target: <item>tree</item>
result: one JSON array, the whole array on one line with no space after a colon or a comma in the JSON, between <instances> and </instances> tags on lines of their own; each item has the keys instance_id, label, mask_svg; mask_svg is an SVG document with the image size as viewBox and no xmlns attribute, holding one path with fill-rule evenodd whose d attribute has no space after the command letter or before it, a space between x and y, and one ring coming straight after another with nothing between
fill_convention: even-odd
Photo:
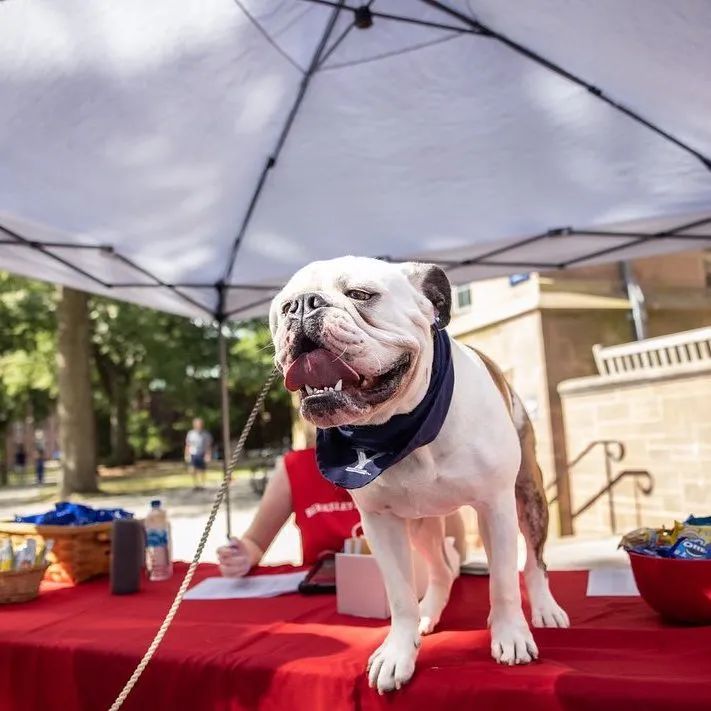
<instances>
[{"instance_id":1,"label":"tree","mask_svg":"<svg viewBox=\"0 0 711 711\"><path fill-rule=\"evenodd\" d=\"M97 491L97 469L94 413L91 388L90 326L88 308L88 298L86 294L66 287L58 287L57 326L57 372L59 399L58 408L61 446L63 461L63 471L60 486L60 493L63 497L75 492L82 493Z\"/></svg>"},{"instance_id":2,"label":"tree","mask_svg":"<svg viewBox=\"0 0 711 711\"><path fill-rule=\"evenodd\" d=\"M48 284L32 282L0 272L0 484L5 482L5 464L7 456L4 448L6 427L14 420L30 417L37 421L47 416L53 407L56 396L55 359L55 314L54 291Z\"/></svg>"},{"instance_id":3,"label":"tree","mask_svg":"<svg viewBox=\"0 0 711 711\"><path fill-rule=\"evenodd\" d=\"M220 397L216 323L209 321L201 322L95 296L89 297L89 329L86 318L86 297L70 289L58 290L45 284L0 274L0 436L7 423L33 412L37 421L53 411L57 396L57 374L61 385L60 427L67 474L67 490L93 490L96 486L96 456L111 464L127 463L134 457L181 456L185 433L194 417L201 416L221 447ZM265 322L257 320L227 327L230 368L229 384L232 439L236 439L272 366L273 349ZM265 411L256 423L248 441L249 449L281 445L289 434L289 400L285 389L276 384L269 394ZM57 296L62 300L56 311ZM91 354L86 358L87 343Z\"/></svg>"},{"instance_id":4,"label":"tree","mask_svg":"<svg viewBox=\"0 0 711 711\"><path fill-rule=\"evenodd\" d=\"M94 296L91 307L92 349L99 383L106 399L110 422L110 450L107 461L113 465L129 464L137 456L159 456L175 449L170 426L174 410L189 406L191 392L194 388L193 374L203 372L214 365L216 356L211 350L209 328L203 328L184 318Z\"/></svg>"},{"instance_id":5,"label":"tree","mask_svg":"<svg viewBox=\"0 0 711 711\"><path fill-rule=\"evenodd\" d=\"M145 357L146 349L145 340L152 338L157 313L128 304L121 304L99 297L92 299L90 314L92 329L92 351L99 382L107 399L110 418L110 444L111 450L109 460L112 465L125 465L134 462L134 453L129 442L129 416L133 382L136 370Z\"/></svg>"},{"instance_id":6,"label":"tree","mask_svg":"<svg viewBox=\"0 0 711 711\"><path fill-rule=\"evenodd\" d=\"M264 384L265 379L274 366L273 358L274 351L270 332L266 322L258 319L235 326L232 332L233 340L230 347L230 388L231 430L236 438ZM247 443L248 447L263 447L269 445L282 445L290 439L291 421L291 398L278 377L267 396L263 413L257 420Z\"/></svg>"}]
</instances>

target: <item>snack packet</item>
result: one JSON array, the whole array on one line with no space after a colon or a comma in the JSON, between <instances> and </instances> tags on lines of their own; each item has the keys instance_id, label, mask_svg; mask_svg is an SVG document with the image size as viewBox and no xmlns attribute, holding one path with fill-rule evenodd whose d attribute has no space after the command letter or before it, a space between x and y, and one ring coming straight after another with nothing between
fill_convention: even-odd
<instances>
[{"instance_id":1,"label":"snack packet","mask_svg":"<svg viewBox=\"0 0 711 711\"><path fill-rule=\"evenodd\" d=\"M37 551L37 541L34 539L27 539L24 546L19 551L15 557L15 570L25 570L34 568Z\"/></svg>"},{"instance_id":2,"label":"snack packet","mask_svg":"<svg viewBox=\"0 0 711 711\"><path fill-rule=\"evenodd\" d=\"M14 551L10 537L5 537L0 545L0 572L10 571L14 569Z\"/></svg>"},{"instance_id":3,"label":"snack packet","mask_svg":"<svg viewBox=\"0 0 711 711\"><path fill-rule=\"evenodd\" d=\"M54 540L52 539L47 539L39 548L36 555L35 562L36 567L43 566L47 564L47 558L49 554L53 550Z\"/></svg>"},{"instance_id":4,"label":"snack packet","mask_svg":"<svg viewBox=\"0 0 711 711\"><path fill-rule=\"evenodd\" d=\"M693 525L685 524L680 532L679 537L696 537L702 539L707 545L711 543L711 525Z\"/></svg>"},{"instance_id":5,"label":"snack packet","mask_svg":"<svg viewBox=\"0 0 711 711\"><path fill-rule=\"evenodd\" d=\"M672 547L670 553L670 558L685 559L705 559L709 557L706 543L701 538L680 537Z\"/></svg>"},{"instance_id":6,"label":"snack packet","mask_svg":"<svg viewBox=\"0 0 711 711\"><path fill-rule=\"evenodd\" d=\"M685 525L696 526L711 526L711 516L699 517L695 517L694 515L690 515L684 522Z\"/></svg>"},{"instance_id":7,"label":"snack packet","mask_svg":"<svg viewBox=\"0 0 711 711\"><path fill-rule=\"evenodd\" d=\"M657 530L650 528L639 528L623 536L618 546L628 550L653 548L657 545L658 534Z\"/></svg>"},{"instance_id":8,"label":"snack packet","mask_svg":"<svg viewBox=\"0 0 711 711\"><path fill-rule=\"evenodd\" d=\"M644 528L637 529L624 536L619 545L629 552L655 557L683 559L711 559L711 516L697 517L690 515L684 522L676 521L671 529L664 527L658 529Z\"/></svg>"},{"instance_id":9,"label":"snack packet","mask_svg":"<svg viewBox=\"0 0 711 711\"><path fill-rule=\"evenodd\" d=\"M657 545L662 546L671 546L677 541L684 526L681 522L675 521L674 525L672 529L666 529L666 527L661 528L658 533Z\"/></svg>"}]
</instances>

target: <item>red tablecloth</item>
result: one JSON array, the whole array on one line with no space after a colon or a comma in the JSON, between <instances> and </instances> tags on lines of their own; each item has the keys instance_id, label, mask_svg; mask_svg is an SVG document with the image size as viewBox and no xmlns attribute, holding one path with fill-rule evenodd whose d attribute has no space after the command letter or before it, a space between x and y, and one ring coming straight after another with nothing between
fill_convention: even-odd
<instances>
[{"instance_id":1,"label":"red tablecloth","mask_svg":"<svg viewBox=\"0 0 711 711\"><path fill-rule=\"evenodd\" d=\"M367 658L384 636L385 623L337 615L333 596L306 597L290 595L268 600L186 601L158 653L124 707L136 711L157 711L161 709L228 710L248 709L330 711L384 709L486 709L526 711L569 709L576 711L686 711L711 709L711 628L682 628L666 626L637 598L586 598L586 572L551 573L553 591L571 616L573 629L535 631L542 659L532 665L510 668L496 665L489 656L489 636L485 628L487 609L487 579L462 576L457 582L438 632L424 640L414 678L402 691L381 697L367 687L364 668ZM175 577L169 582L144 584L142 593L123 597L110 596L105 578L68 589L46 589L38 600L20 605L0 606L0 710L95 711L108 708L145 649L167 609L186 566L178 564ZM201 565L197 580L217 573L215 566Z\"/></svg>"}]
</instances>

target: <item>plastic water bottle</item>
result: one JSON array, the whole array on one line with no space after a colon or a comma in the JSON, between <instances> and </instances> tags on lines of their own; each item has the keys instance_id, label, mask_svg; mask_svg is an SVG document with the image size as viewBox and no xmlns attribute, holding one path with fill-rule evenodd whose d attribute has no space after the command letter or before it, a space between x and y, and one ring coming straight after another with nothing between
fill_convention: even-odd
<instances>
[{"instance_id":1,"label":"plastic water bottle","mask_svg":"<svg viewBox=\"0 0 711 711\"><path fill-rule=\"evenodd\" d=\"M168 580L173 574L171 555L171 544L170 525L166 511L161 506L161 500L151 500L150 508L145 518L144 523L146 535L146 564L149 580L154 581Z\"/></svg>"}]
</instances>

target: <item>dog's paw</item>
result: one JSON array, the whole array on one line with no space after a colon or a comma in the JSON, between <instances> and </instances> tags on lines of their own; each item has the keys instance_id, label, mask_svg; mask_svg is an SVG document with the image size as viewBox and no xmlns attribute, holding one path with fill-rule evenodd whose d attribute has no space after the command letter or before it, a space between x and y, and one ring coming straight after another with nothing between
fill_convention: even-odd
<instances>
[{"instance_id":1,"label":"dog's paw","mask_svg":"<svg viewBox=\"0 0 711 711\"><path fill-rule=\"evenodd\" d=\"M548 599L534 604L532 601L531 611L532 623L534 627L567 628L571 625L567 613L558 604L550 594Z\"/></svg>"},{"instance_id":2,"label":"dog's paw","mask_svg":"<svg viewBox=\"0 0 711 711\"><path fill-rule=\"evenodd\" d=\"M419 638L411 639L389 635L384 642L371 656L368 663L366 672L369 680L369 687L377 689L379 694L398 689L410 680L414 672L415 662L420 644Z\"/></svg>"},{"instance_id":3,"label":"dog's paw","mask_svg":"<svg viewBox=\"0 0 711 711\"><path fill-rule=\"evenodd\" d=\"M431 634L434 630L439 621L439 615L432 616L421 612L420 617L418 628L418 632L422 635L426 635Z\"/></svg>"},{"instance_id":4,"label":"dog's paw","mask_svg":"<svg viewBox=\"0 0 711 711\"><path fill-rule=\"evenodd\" d=\"M441 615L448 601L451 587L451 581L448 585L436 585L430 584L425 595L419 605L420 620L419 627L419 633L424 636L433 632L441 617Z\"/></svg>"},{"instance_id":5,"label":"dog's paw","mask_svg":"<svg viewBox=\"0 0 711 711\"><path fill-rule=\"evenodd\" d=\"M521 614L520 619L516 616L509 618L499 618L493 617L491 623L491 651L493 659L501 664L512 665L529 663L538 658L538 650L529 628Z\"/></svg>"}]
</instances>

